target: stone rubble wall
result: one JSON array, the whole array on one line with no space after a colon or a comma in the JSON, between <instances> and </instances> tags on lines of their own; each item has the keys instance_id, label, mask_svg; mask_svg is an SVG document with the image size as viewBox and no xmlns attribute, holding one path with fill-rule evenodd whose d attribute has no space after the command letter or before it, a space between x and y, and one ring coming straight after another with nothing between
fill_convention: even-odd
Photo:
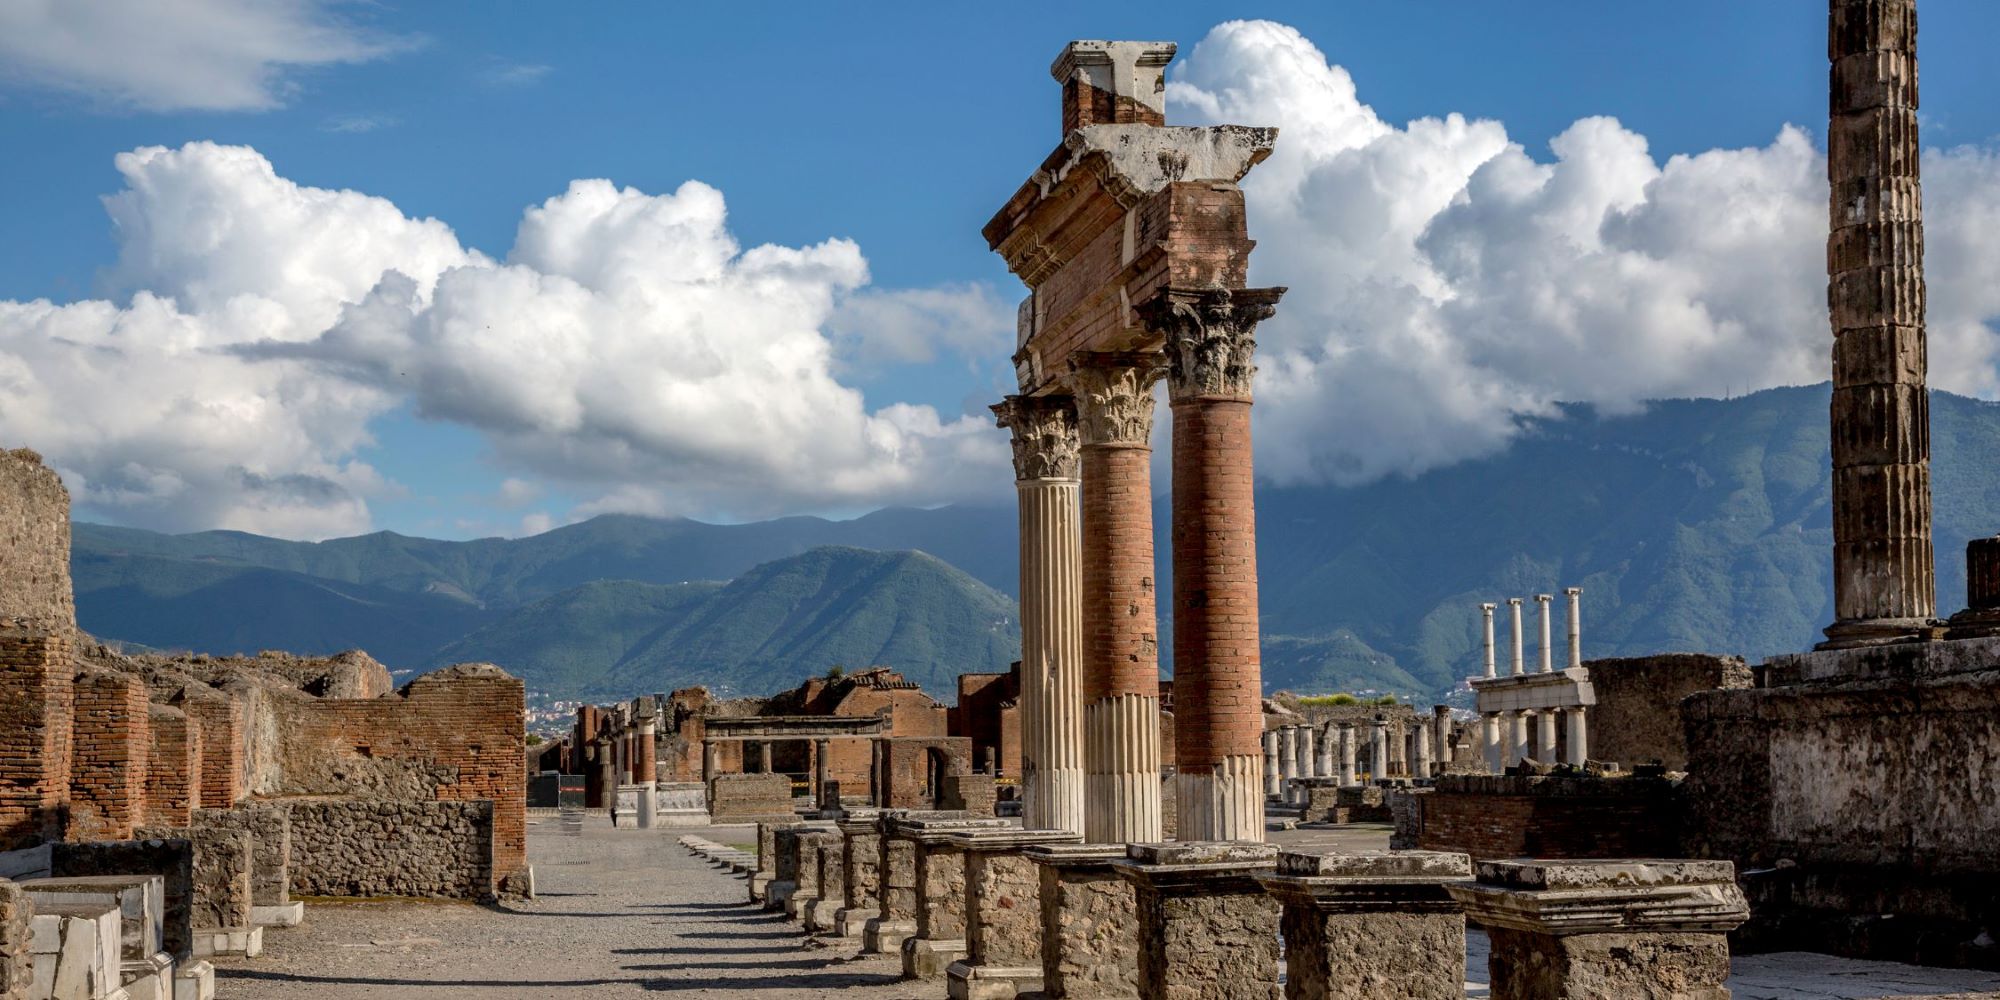
<instances>
[{"instance_id":1,"label":"stone rubble wall","mask_svg":"<svg viewBox=\"0 0 2000 1000\"><path fill-rule=\"evenodd\" d=\"M286 802L291 838L290 863L291 893L297 896L446 898L484 900L493 898L493 804L489 802L398 802L345 799L305 799Z\"/></svg>"},{"instance_id":2,"label":"stone rubble wall","mask_svg":"<svg viewBox=\"0 0 2000 1000\"><path fill-rule=\"evenodd\" d=\"M27 997L33 975L30 951L33 904L21 888L8 880L0 879L0 999L14 1000Z\"/></svg>"},{"instance_id":3,"label":"stone rubble wall","mask_svg":"<svg viewBox=\"0 0 2000 1000\"><path fill-rule=\"evenodd\" d=\"M0 450L0 555L0 617L21 617L48 623L66 632L75 629L75 613L70 571L70 499L57 474L44 465L39 455L27 449Z\"/></svg>"},{"instance_id":4,"label":"stone rubble wall","mask_svg":"<svg viewBox=\"0 0 2000 1000\"><path fill-rule=\"evenodd\" d=\"M253 848L252 893L253 906L282 906L289 903L290 827L287 809L279 805L250 803L246 802L228 810L203 809L196 812L195 823L204 827L239 830L251 835Z\"/></svg>"},{"instance_id":5,"label":"stone rubble wall","mask_svg":"<svg viewBox=\"0 0 2000 1000\"><path fill-rule=\"evenodd\" d=\"M1698 691L1751 688L1754 672L1740 657L1703 654L1667 654L1647 657L1594 660L1586 664L1597 703L1588 712L1588 740L1591 758L1631 765L1658 761L1671 771L1685 771L1688 765L1688 745L1680 704L1685 697Z\"/></svg>"},{"instance_id":6,"label":"stone rubble wall","mask_svg":"<svg viewBox=\"0 0 2000 1000\"><path fill-rule=\"evenodd\" d=\"M198 932L206 930L246 929L251 926L254 838L242 830L195 826L184 828L149 828L138 831L138 837L150 841L186 841L192 848L189 906L191 927ZM168 887L169 909L173 907L172 890Z\"/></svg>"}]
</instances>

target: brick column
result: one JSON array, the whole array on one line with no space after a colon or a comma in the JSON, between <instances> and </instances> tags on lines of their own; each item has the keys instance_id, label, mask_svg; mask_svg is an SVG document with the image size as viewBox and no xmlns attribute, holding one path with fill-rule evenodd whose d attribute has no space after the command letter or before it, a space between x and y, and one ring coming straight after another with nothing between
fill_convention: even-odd
<instances>
[{"instance_id":1,"label":"brick column","mask_svg":"<svg viewBox=\"0 0 2000 1000\"><path fill-rule=\"evenodd\" d=\"M1159 698L1149 440L1154 409L1152 387L1163 371L1157 354L1079 354L1068 380L1077 405L1081 455L1081 551L1085 796L1085 839L1090 842L1147 842L1161 840Z\"/></svg>"},{"instance_id":2,"label":"brick column","mask_svg":"<svg viewBox=\"0 0 2000 1000\"><path fill-rule=\"evenodd\" d=\"M1163 336L1170 361L1169 394L1173 415L1173 608L1176 692L1177 832L1183 840L1263 840L1264 824L1259 739L1262 702L1250 417L1255 327L1274 312L1283 288L1182 290L1169 288L1139 309L1148 329ZM1310 769L1310 736L1305 769Z\"/></svg>"},{"instance_id":3,"label":"brick column","mask_svg":"<svg viewBox=\"0 0 2000 1000\"><path fill-rule=\"evenodd\" d=\"M1022 619L1021 712L1023 823L1025 829L1085 831L1081 589L1082 579L1078 495L1078 435L1075 402L1067 396L1011 397L993 409L1000 425L1011 429L1020 524L1020 604Z\"/></svg>"},{"instance_id":4,"label":"brick column","mask_svg":"<svg viewBox=\"0 0 2000 1000\"><path fill-rule=\"evenodd\" d=\"M1935 638L1925 316L1915 0L1830 0L1829 36L1830 82L1829 156L1830 224L1827 258L1833 370L1831 429L1835 617L1822 648Z\"/></svg>"},{"instance_id":5,"label":"brick column","mask_svg":"<svg viewBox=\"0 0 2000 1000\"><path fill-rule=\"evenodd\" d=\"M74 840L128 840L135 826L143 825L151 741L146 687L137 675L102 670L79 670L73 682L74 718L69 794L70 819L67 837Z\"/></svg>"}]
</instances>

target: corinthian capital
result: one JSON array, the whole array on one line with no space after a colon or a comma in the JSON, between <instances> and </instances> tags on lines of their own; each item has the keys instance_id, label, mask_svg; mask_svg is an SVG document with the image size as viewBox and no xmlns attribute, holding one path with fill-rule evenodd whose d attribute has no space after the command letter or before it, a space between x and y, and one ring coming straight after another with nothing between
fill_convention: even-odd
<instances>
[{"instance_id":1,"label":"corinthian capital","mask_svg":"<svg viewBox=\"0 0 2000 1000\"><path fill-rule=\"evenodd\" d=\"M1074 356L1066 381L1076 403L1081 439L1083 445L1104 445L1147 446L1155 407L1151 389L1164 373L1164 358L1151 352L1081 353Z\"/></svg>"},{"instance_id":2,"label":"corinthian capital","mask_svg":"<svg viewBox=\"0 0 2000 1000\"><path fill-rule=\"evenodd\" d=\"M1069 396L1032 396L1009 395L1002 403L992 406L998 425L1011 430L1014 464L1018 480L1073 479L1078 476L1078 430L1075 403Z\"/></svg>"},{"instance_id":3,"label":"corinthian capital","mask_svg":"<svg viewBox=\"0 0 2000 1000\"><path fill-rule=\"evenodd\" d=\"M1163 337L1169 365L1169 394L1174 398L1217 398L1249 400L1252 392L1256 325L1271 316L1285 288L1243 289L1166 289L1136 309L1147 329Z\"/></svg>"}]
</instances>

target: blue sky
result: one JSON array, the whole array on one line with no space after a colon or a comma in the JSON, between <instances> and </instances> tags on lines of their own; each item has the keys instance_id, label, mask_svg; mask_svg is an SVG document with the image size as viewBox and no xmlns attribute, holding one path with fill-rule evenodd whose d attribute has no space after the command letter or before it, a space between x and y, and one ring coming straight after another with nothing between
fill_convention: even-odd
<instances>
[{"instance_id":1,"label":"blue sky","mask_svg":"<svg viewBox=\"0 0 2000 1000\"><path fill-rule=\"evenodd\" d=\"M1224 16L1284 23L1352 79L1359 101L1389 127L1447 113L1492 120L1538 164L1556 160L1549 143L1592 116L1610 116L1662 167L1672 155L1747 148L1782 160L1781 125L1799 124L1816 147L1825 112L1824 4L1801 0L1654 5L1585 3L1070 4L1026 15L997 4L762 5L321 4L297 0L301 23L335 27L373 54L321 65L261 64L269 107L220 111L141 108L100 79L80 84L0 48L0 123L14 154L0 158L0 184L14 194L0 220L0 300L130 304L136 264L111 273L121 251L100 199L127 186L112 161L120 151L201 141L254 148L285 181L384 198L409 219L439 219L466 249L505 259L525 210L590 177L664 196L692 178L722 191L736 244L806 247L845 237L864 254L870 290L983 289L989 304L1010 307L1022 290L979 239L978 228L1057 140L1057 89L1045 69L1064 41L1081 36L1179 41L1183 63ZM700 447L662 444L656 475L730 478L734 490L624 501L615 474L567 474L559 445L462 416L440 401L378 385L363 424L373 442L320 443L309 462L245 463L259 481L319 477L361 496L339 518L261 519L225 505L129 503L130 486L80 496L83 516L177 529L225 525L312 536L368 526L439 536L516 532L609 508L720 518L795 512L852 513L885 503L979 499L898 482L994 470L991 448L966 463L821 494L794 484L763 488L752 471L675 464ZM1948 192L1985 197L1985 155L2000 127L1990 42L2000 35L2000 6L1977 0L1924 0L1922 45L1926 145L1971 148ZM897 404L931 407L947 423L1006 391L1005 344L994 350L837 356L831 380L862 393L866 412ZM1304 304L1274 336L1265 404L1298 414L1296 429L1274 414L1269 434L1282 443L1325 428L1331 358L1341 315L1409 310L1351 299ZM1491 382L1472 394L1511 400L1465 416L1474 449L1503 446L1510 422L1603 382L1589 372L1501 373L1508 346L1469 332L1451 353ZM1431 443L1467 434L1445 421L1385 454L1336 450L1272 469L1278 481L1348 481L1467 457ZM1259 266L1293 281L1370 244L1328 248L1273 221ZM1706 356L1678 378L1621 381L1613 406L1656 395L1698 393L1744 359ZM1772 342L1731 389L1801 380L1813 330ZM1741 318L1735 305L1681 290L1722 331L1811 325L1786 312ZM133 459L71 459L63 448L25 439L85 484L113 483ZM1961 308L1975 375L1959 389L1988 390L1987 303ZM1254 45L1221 43L1205 70L1209 94L1259 59ZM1683 232L1661 196L1614 199L1604 212L1656 216L1647 232ZM1521 221L1493 246L1517 246L1539 210L1524 194L1507 203ZM1812 240L1777 221L1769 238L1801 260ZM1770 279L1810 297L1810 269L1800 265ZM1695 236L1678 236L1634 250L1654 262ZM1350 150L1327 148L1309 165L1331 177ZM37 427L0 409L0 434L30 437ZM1282 95L1223 97L1238 108L1283 107ZM383 480L365 488L339 472L358 460ZM1522 344L1590 336L1590 329L1549 328ZM1313 225L1339 230L1343 200L1332 199ZM1403 236L1417 248L1460 217ZM1308 205L1323 187L1302 182L1287 195Z\"/></svg>"}]
</instances>

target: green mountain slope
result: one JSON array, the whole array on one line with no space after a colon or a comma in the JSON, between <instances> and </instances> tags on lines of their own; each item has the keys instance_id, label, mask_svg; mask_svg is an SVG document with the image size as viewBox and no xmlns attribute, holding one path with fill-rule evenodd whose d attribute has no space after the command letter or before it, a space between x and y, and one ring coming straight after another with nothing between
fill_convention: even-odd
<instances>
[{"instance_id":1,"label":"green mountain slope","mask_svg":"<svg viewBox=\"0 0 2000 1000\"><path fill-rule=\"evenodd\" d=\"M79 523L74 533L79 617L95 634L149 645L227 651L268 646L311 652L361 645L396 667L486 658L549 678L549 689L624 693L698 681L745 692L777 689L834 664L890 663L945 697L956 673L1004 665L1012 647L992 623L1012 620L1016 517L1008 508L889 509L845 523L805 517L730 526L610 515L521 540L438 541L383 534L304 544L223 531L173 536ZM1731 400L1663 400L1630 415L1602 416L1580 406L1527 426L1504 454L1360 487L1260 487L1257 497L1266 683L1270 689L1370 688L1431 697L1478 670L1477 602L1583 585L1586 656L1701 650L1760 656L1808 647L1831 617L1827 388L1774 389ZM1940 614L1963 606L1963 543L2000 528L2000 404L1932 393L1933 480ZM1169 610L1168 509L1156 508L1161 611ZM1162 664L1171 667L1171 622L1161 621ZM854 549L921 549L937 558Z\"/></svg>"},{"instance_id":2,"label":"green mountain slope","mask_svg":"<svg viewBox=\"0 0 2000 1000\"><path fill-rule=\"evenodd\" d=\"M1020 649L1013 601L936 558L922 553L823 547L756 567L728 585L701 583L663 585L624 581L592 583L532 603L437 651L428 666L484 659L503 664L538 688L609 696L707 683L725 694L774 692L833 665L894 667L936 694L948 693L961 672L1004 670Z\"/></svg>"}]
</instances>

